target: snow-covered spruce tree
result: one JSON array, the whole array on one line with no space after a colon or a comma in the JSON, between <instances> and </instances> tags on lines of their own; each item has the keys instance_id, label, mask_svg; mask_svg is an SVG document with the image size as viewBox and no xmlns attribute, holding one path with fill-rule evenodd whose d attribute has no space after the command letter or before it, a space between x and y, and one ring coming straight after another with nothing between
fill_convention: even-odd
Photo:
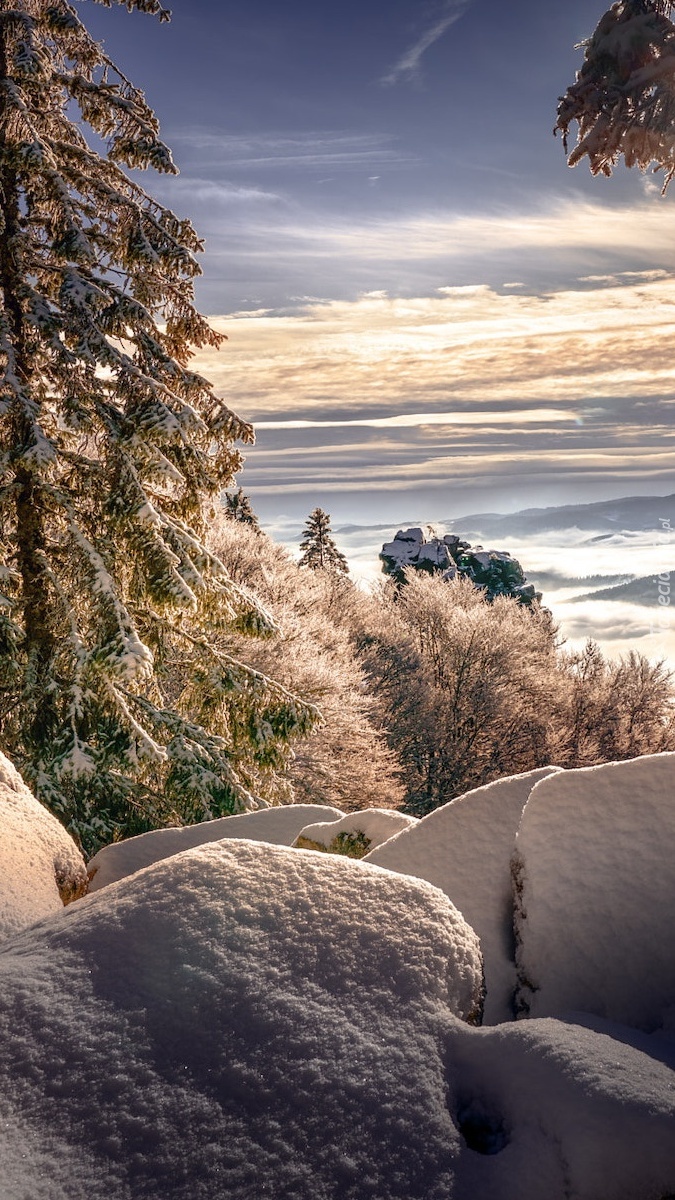
<instances>
[{"instance_id":1,"label":"snow-covered spruce tree","mask_svg":"<svg viewBox=\"0 0 675 1200\"><path fill-rule=\"evenodd\" d=\"M346 559L333 540L329 515L318 506L311 513L307 519L300 548L304 552L299 560L299 566L306 566L312 569L323 569L346 575L349 569Z\"/></svg>"},{"instance_id":2,"label":"snow-covered spruce tree","mask_svg":"<svg viewBox=\"0 0 675 1200\"><path fill-rule=\"evenodd\" d=\"M651 164L664 171L664 192L675 173L675 26L669 18L675 0L619 0L602 17L592 37L584 43L585 58L576 80L559 102L556 131L561 131L567 153L569 126L576 120L578 127L578 141L567 160L573 167L586 155L592 173L609 175L622 156L627 167L637 166L645 171Z\"/></svg>"},{"instance_id":3,"label":"snow-covered spruce tree","mask_svg":"<svg viewBox=\"0 0 675 1200\"><path fill-rule=\"evenodd\" d=\"M210 507L241 465L234 441L251 442L253 434L188 366L191 346L217 346L219 339L192 305L200 241L190 225L153 200L121 167L176 171L143 95L114 66L65 0L0 0L0 741L45 803L91 847L98 840L176 820L195 820L260 805L261 779L284 763L288 738L309 728L315 710L225 652L222 637L229 627L265 635L273 625L262 609L229 579L225 566L201 541ZM78 106L81 118L108 147L104 157L89 147L74 116ZM157 0L116 0L128 8L168 18Z\"/></svg>"}]
</instances>

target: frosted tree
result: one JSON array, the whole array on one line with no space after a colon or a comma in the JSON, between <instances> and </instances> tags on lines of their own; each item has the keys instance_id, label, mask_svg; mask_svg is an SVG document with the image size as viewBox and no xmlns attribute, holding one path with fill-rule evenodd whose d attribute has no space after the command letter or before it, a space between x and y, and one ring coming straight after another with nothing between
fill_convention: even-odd
<instances>
[{"instance_id":1,"label":"frosted tree","mask_svg":"<svg viewBox=\"0 0 675 1200\"><path fill-rule=\"evenodd\" d=\"M329 515L317 506L307 519L300 548L303 552L298 564L310 568L328 570L338 574L348 575L347 561L333 539Z\"/></svg>"},{"instance_id":2,"label":"frosted tree","mask_svg":"<svg viewBox=\"0 0 675 1200\"><path fill-rule=\"evenodd\" d=\"M264 774L283 765L287 740L311 726L314 710L228 653L228 629L269 635L274 624L252 598L232 583L224 565L202 541L212 506L241 465L234 441L252 442L252 432L189 366L191 347L217 346L219 338L193 307L193 285L201 243L191 225L152 199L122 168L176 171L145 98L114 65L65 0L0 0L0 741L44 801L87 843L175 819L194 820L260 805ZM133 9L169 19L157 0L116 0ZM88 125L105 145L105 155L89 147L81 129Z\"/></svg>"},{"instance_id":3,"label":"frosted tree","mask_svg":"<svg viewBox=\"0 0 675 1200\"><path fill-rule=\"evenodd\" d=\"M562 133L566 152L570 125L576 121L578 128L578 142L567 158L571 167L587 156L592 174L610 174L622 156L627 167L637 166L644 170L652 164L664 172L664 192L675 173L675 26L668 17L675 5L671 0L619 0L603 16L591 38L584 43L585 57L575 82L559 102L556 130Z\"/></svg>"}]
</instances>

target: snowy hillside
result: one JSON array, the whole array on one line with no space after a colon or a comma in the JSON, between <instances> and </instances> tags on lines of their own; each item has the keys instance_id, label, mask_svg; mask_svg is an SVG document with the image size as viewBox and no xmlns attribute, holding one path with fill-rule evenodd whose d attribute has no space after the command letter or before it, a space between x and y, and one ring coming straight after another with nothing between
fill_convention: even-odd
<instances>
[{"instance_id":1,"label":"snowy hillside","mask_svg":"<svg viewBox=\"0 0 675 1200\"><path fill-rule=\"evenodd\" d=\"M277 809L132 839L102 851L90 866L96 891L67 905L25 906L30 879L43 879L53 821L32 798L5 760L1 801L4 937L0 942L0 1194L3 1200L472 1200L667 1200L675 1191L675 987L671 936L675 920L675 754L665 754L578 771L544 770L506 779L462 796L417 822L381 809L347 815L313 806ZM364 861L328 851L358 833L373 847ZM22 851L30 830L39 849L31 862ZM70 845L73 878L78 878L78 853ZM300 849L303 837L326 851Z\"/></svg>"},{"instance_id":2,"label":"snowy hillside","mask_svg":"<svg viewBox=\"0 0 675 1200\"><path fill-rule=\"evenodd\" d=\"M621 582L573 597L572 603L591 601L623 601L636 605L644 606L653 609L658 603L660 594L668 597L670 593L670 581L675 575L675 571L671 569L665 569L655 574ZM661 592L658 591L661 583Z\"/></svg>"}]
</instances>

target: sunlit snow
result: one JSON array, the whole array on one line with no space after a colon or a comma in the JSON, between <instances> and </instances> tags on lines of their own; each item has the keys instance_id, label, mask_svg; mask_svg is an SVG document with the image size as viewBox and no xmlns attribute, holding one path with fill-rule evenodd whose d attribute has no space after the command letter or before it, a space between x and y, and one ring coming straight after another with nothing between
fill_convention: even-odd
<instances>
[{"instance_id":1,"label":"sunlit snow","mask_svg":"<svg viewBox=\"0 0 675 1200\"><path fill-rule=\"evenodd\" d=\"M289 806L146 835L107 848L96 856L95 893L63 908L59 896L20 915L25 928L0 942L0 1196L5 1200L416 1200L667 1200L675 1191L675 979L672 968L675 754L577 771L540 771L507 779L469 793L393 834L364 861L290 846L301 831L363 833L380 839L401 815L378 809L346 815L315 805ZM3 881L10 894L24 895L53 869L52 825L5 759L0 764ZM515 1021L508 1007L515 978L508 912L516 913L521 1006L526 989L530 1013ZM62 829L57 844L78 870L78 853ZM34 833L34 855L26 854L26 832Z\"/></svg>"}]
</instances>

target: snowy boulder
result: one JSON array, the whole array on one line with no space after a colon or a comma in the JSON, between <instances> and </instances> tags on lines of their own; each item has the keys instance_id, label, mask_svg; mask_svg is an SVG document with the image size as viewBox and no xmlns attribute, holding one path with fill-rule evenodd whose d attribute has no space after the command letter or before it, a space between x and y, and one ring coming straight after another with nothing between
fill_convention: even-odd
<instances>
[{"instance_id":1,"label":"snowy boulder","mask_svg":"<svg viewBox=\"0 0 675 1200\"><path fill-rule=\"evenodd\" d=\"M675 1047L657 1039L598 1021L593 1029L549 1018L474 1030L455 1022L450 1028L446 1049L454 1119L462 1135L461 1153L455 1168L456 1183L451 1200L669 1200L675 1193Z\"/></svg>"},{"instance_id":2,"label":"snowy boulder","mask_svg":"<svg viewBox=\"0 0 675 1200\"><path fill-rule=\"evenodd\" d=\"M591 1029L551 1019L524 1021L478 1030L463 1021L481 986L476 940L445 896L427 884L345 859L247 841L225 840L176 855L73 905L0 946L0 1151L2 1200L311 1200L661 1200L675 1193L675 1051L671 1043L596 1021Z\"/></svg>"},{"instance_id":3,"label":"snowy boulder","mask_svg":"<svg viewBox=\"0 0 675 1200\"><path fill-rule=\"evenodd\" d=\"M519 1007L532 1016L554 1015L577 1009L650 1031L675 1022L675 754L667 753L556 774L536 785L524 811L516 845L514 868L517 894L516 933L518 943Z\"/></svg>"},{"instance_id":4,"label":"snowy boulder","mask_svg":"<svg viewBox=\"0 0 675 1200\"><path fill-rule=\"evenodd\" d=\"M273 807L249 813L238 814L185 827L175 827L156 830L103 847L89 862L90 891L95 891L160 860L206 843L227 838L249 839L280 845L292 845L303 826L321 816L325 819L335 820L342 816L341 810L328 806L299 804Z\"/></svg>"},{"instance_id":5,"label":"snowy boulder","mask_svg":"<svg viewBox=\"0 0 675 1200\"><path fill-rule=\"evenodd\" d=\"M302 829L294 844L305 848L334 849L338 853L344 844L344 852L349 852L349 847L360 848L362 854L375 848L403 830L418 824L417 819L397 811L384 809L368 809L343 815L338 821L327 821L311 824ZM354 857L362 856L355 852Z\"/></svg>"},{"instance_id":6,"label":"snowy boulder","mask_svg":"<svg viewBox=\"0 0 675 1200\"><path fill-rule=\"evenodd\" d=\"M84 893L87 886L87 872L83 856L70 836L57 820L32 794L8 759L0 753L0 941L48 915L61 910L63 906Z\"/></svg>"},{"instance_id":7,"label":"snowy boulder","mask_svg":"<svg viewBox=\"0 0 675 1200\"><path fill-rule=\"evenodd\" d=\"M379 556L382 562L384 572L393 576L400 582L404 579L405 568L410 567L432 573L448 569L453 563L449 547L443 539L434 536L431 527L414 527L406 530L399 530L392 542L384 544Z\"/></svg>"},{"instance_id":8,"label":"snowy boulder","mask_svg":"<svg viewBox=\"0 0 675 1200\"><path fill-rule=\"evenodd\" d=\"M0 948L0 1154L3 1200L258 1200L265 1195L278 1200L443 1200L452 1194L453 1168L462 1140L449 1111L443 1046L447 1021L476 1017L483 983L477 938L443 894L430 886L345 859L248 841L222 840L172 857L80 901Z\"/></svg>"},{"instance_id":9,"label":"snowy boulder","mask_svg":"<svg viewBox=\"0 0 675 1200\"><path fill-rule=\"evenodd\" d=\"M416 824L369 853L364 860L383 867L427 880L444 891L479 935L484 961L486 992L484 1021L491 1024L513 1018L516 977L513 931L513 906L510 864L522 812L534 785L558 769L548 767L500 780L470 792L433 811Z\"/></svg>"}]
</instances>

